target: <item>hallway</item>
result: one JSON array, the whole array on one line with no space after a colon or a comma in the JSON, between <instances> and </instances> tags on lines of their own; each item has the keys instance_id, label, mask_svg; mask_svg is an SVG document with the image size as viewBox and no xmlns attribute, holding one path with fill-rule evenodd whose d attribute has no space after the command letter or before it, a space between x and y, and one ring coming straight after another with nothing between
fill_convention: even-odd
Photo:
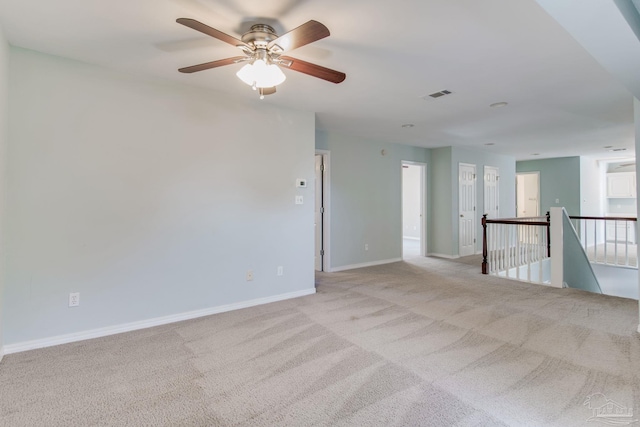
<instances>
[{"instance_id":1,"label":"hallway","mask_svg":"<svg viewBox=\"0 0 640 427\"><path fill-rule=\"evenodd\" d=\"M619 267L615 267L607 265L595 264L591 264L602 290L603 294L638 300L639 296L638 270L633 268Z\"/></svg>"}]
</instances>

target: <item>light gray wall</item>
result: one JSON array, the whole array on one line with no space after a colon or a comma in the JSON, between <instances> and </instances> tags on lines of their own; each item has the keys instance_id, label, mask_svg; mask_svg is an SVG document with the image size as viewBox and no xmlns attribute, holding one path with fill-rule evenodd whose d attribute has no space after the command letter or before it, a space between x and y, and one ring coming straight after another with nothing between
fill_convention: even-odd
<instances>
[{"instance_id":1,"label":"light gray wall","mask_svg":"<svg viewBox=\"0 0 640 427\"><path fill-rule=\"evenodd\" d=\"M8 45L1 27L0 28L0 360L2 359L3 351L3 325L4 303L5 271L5 205L6 183L6 162L7 132L7 117L8 113L7 108L8 103L7 100L9 49Z\"/></svg>"},{"instance_id":2,"label":"light gray wall","mask_svg":"<svg viewBox=\"0 0 640 427\"><path fill-rule=\"evenodd\" d=\"M397 259L402 256L401 177L402 171L401 162L405 160L429 163L429 150L381 141L369 140L342 134L316 131L316 149L330 150L330 269L337 269L347 266ZM369 244L369 250L365 252L364 245ZM385 149L385 155L380 154Z\"/></svg>"},{"instance_id":3,"label":"light gray wall","mask_svg":"<svg viewBox=\"0 0 640 427\"><path fill-rule=\"evenodd\" d=\"M499 167L499 217L515 217L515 161L514 157L458 147L445 147L432 150L432 172L433 198L432 202L433 216L433 238L430 242L430 253L448 256L458 256L459 252L458 240L459 236L458 221L459 216L458 207L459 200L458 183L459 163L476 164L476 251L480 252L482 248L482 234L481 219L484 212L484 188L483 175L485 166Z\"/></svg>"},{"instance_id":4,"label":"light gray wall","mask_svg":"<svg viewBox=\"0 0 640 427\"><path fill-rule=\"evenodd\" d=\"M635 152L640 154L640 101L638 98L634 98L634 111L635 133ZM637 165L636 167L636 189L640 188L640 173L637 172ZM636 198L636 204L637 202L636 208L637 212L640 212L640 206L637 204L640 203L640 198ZM636 232L637 236L636 241L638 241L638 227L636 227ZM640 332L640 324L638 327L638 332ZM640 274L639 276L639 288L640 286ZM639 302L639 308L640 306L640 300ZM640 311L639 316L640 318Z\"/></svg>"},{"instance_id":5,"label":"light gray wall","mask_svg":"<svg viewBox=\"0 0 640 427\"><path fill-rule=\"evenodd\" d=\"M604 166L594 157L580 157L580 214L584 216L602 216L605 212L605 202L606 195L603 183L605 182L605 175Z\"/></svg>"},{"instance_id":6,"label":"light gray wall","mask_svg":"<svg viewBox=\"0 0 640 427\"><path fill-rule=\"evenodd\" d=\"M581 211L580 184L580 157L564 157L516 162L516 170L518 173L540 171L540 204L541 214L546 213L552 207L565 207L569 215L580 215Z\"/></svg>"},{"instance_id":7,"label":"light gray wall","mask_svg":"<svg viewBox=\"0 0 640 427\"><path fill-rule=\"evenodd\" d=\"M10 77L9 191L7 195L8 255L4 311L5 345L22 342L309 290L314 288L313 217L313 189L295 189L295 178L314 178L314 113L285 110L256 99L244 102L218 93L162 81L153 81L30 51L11 48ZM80 307L68 308L68 293L80 291ZM295 194L304 194L307 204L294 205ZM255 273L252 283L245 280L247 269ZM284 266L284 276L276 277L277 266Z\"/></svg>"}]
</instances>

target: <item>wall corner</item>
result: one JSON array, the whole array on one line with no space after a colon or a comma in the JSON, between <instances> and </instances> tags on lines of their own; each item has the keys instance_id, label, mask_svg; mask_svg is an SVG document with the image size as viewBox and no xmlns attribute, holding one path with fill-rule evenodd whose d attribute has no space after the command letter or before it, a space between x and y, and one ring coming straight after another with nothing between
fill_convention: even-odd
<instances>
[{"instance_id":1,"label":"wall corner","mask_svg":"<svg viewBox=\"0 0 640 427\"><path fill-rule=\"evenodd\" d=\"M551 207L550 210L551 232L551 240L552 244L551 251L551 287L563 288L564 271L563 270L564 265L563 254L563 208L559 207Z\"/></svg>"}]
</instances>

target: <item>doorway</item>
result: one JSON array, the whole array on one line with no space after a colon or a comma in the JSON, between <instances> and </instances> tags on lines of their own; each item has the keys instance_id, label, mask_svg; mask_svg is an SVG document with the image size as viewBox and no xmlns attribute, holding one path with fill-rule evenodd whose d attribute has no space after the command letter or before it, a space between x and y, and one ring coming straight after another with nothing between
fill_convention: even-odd
<instances>
[{"instance_id":1,"label":"doorway","mask_svg":"<svg viewBox=\"0 0 640 427\"><path fill-rule=\"evenodd\" d=\"M539 188L540 172L528 172L524 173L516 173L516 217L535 217L540 216L540 190Z\"/></svg>"},{"instance_id":2,"label":"doorway","mask_svg":"<svg viewBox=\"0 0 640 427\"><path fill-rule=\"evenodd\" d=\"M426 208L425 204L426 174L426 164L416 162L402 161L402 255L403 259L422 256L426 256Z\"/></svg>"},{"instance_id":3,"label":"doorway","mask_svg":"<svg viewBox=\"0 0 640 427\"><path fill-rule=\"evenodd\" d=\"M314 236L315 246L315 271L329 271L330 267L329 256L329 159L329 152L324 150L316 150L315 157L315 207L314 226L315 232Z\"/></svg>"},{"instance_id":4,"label":"doorway","mask_svg":"<svg viewBox=\"0 0 640 427\"><path fill-rule=\"evenodd\" d=\"M459 163L459 252L459 256L467 256L475 254L475 248L476 240L475 235L476 211L476 165L473 164Z\"/></svg>"}]
</instances>

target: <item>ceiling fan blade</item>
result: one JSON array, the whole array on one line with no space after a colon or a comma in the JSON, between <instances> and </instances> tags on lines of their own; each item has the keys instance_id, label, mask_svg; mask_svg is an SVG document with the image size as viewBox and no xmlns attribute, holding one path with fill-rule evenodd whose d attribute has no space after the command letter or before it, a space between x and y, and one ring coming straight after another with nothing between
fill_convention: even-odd
<instances>
[{"instance_id":1,"label":"ceiling fan blade","mask_svg":"<svg viewBox=\"0 0 640 427\"><path fill-rule=\"evenodd\" d=\"M280 65L296 71L316 77L334 83L340 83L345 80L346 74L344 73L291 57L283 56L280 59L284 60Z\"/></svg>"},{"instance_id":2,"label":"ceiling fan blade","mask_svg":"<svg viewBox=\"0 0 640 427\"><path fill-rule=\"evenodd\" d=\"M330 35L328 28L319 22L311 20L306 23L296 28L273 40L268 45L268 49L272 49L276 45L280 47L284 51L289 51L324 38Z\"/></svg>"},{"instance_id":3,"label":"ceiling fan blade","mask_svg":"<svg viewBox=\"0 0 640 427\"><path fill-rule=\"evenodd\" d=\"M276 87L270 87L266 88L259 88L259 91L260 95L270 95L275 93L276 91Z\"/></svg>"},{"instance_id":4,"label":"ceiling fan blade","mask_svg":"<svg viewBox=\"0 0 640 427\"><path fill-rule=\"evenodd\" d=\"M214 61L192 66L181 68L177 71L184 73L191 73L205 70L222 66L229 65L244 61L250 58L243 56L238 56Z\"/></svg>"},{"instance_id":5,"label":"ceiling fan blade","mask_svg":"<svg viewBox=\"0 0 640 427\"><path fill-rule=\"evenodd\" d=\"M237 47L241 46L248 47L248 45L242 41L236 38L204 24L196 20L188 18L178 18L176 22L186 26L200 32L210 36Z\"/></svg>"}]
</instances>

